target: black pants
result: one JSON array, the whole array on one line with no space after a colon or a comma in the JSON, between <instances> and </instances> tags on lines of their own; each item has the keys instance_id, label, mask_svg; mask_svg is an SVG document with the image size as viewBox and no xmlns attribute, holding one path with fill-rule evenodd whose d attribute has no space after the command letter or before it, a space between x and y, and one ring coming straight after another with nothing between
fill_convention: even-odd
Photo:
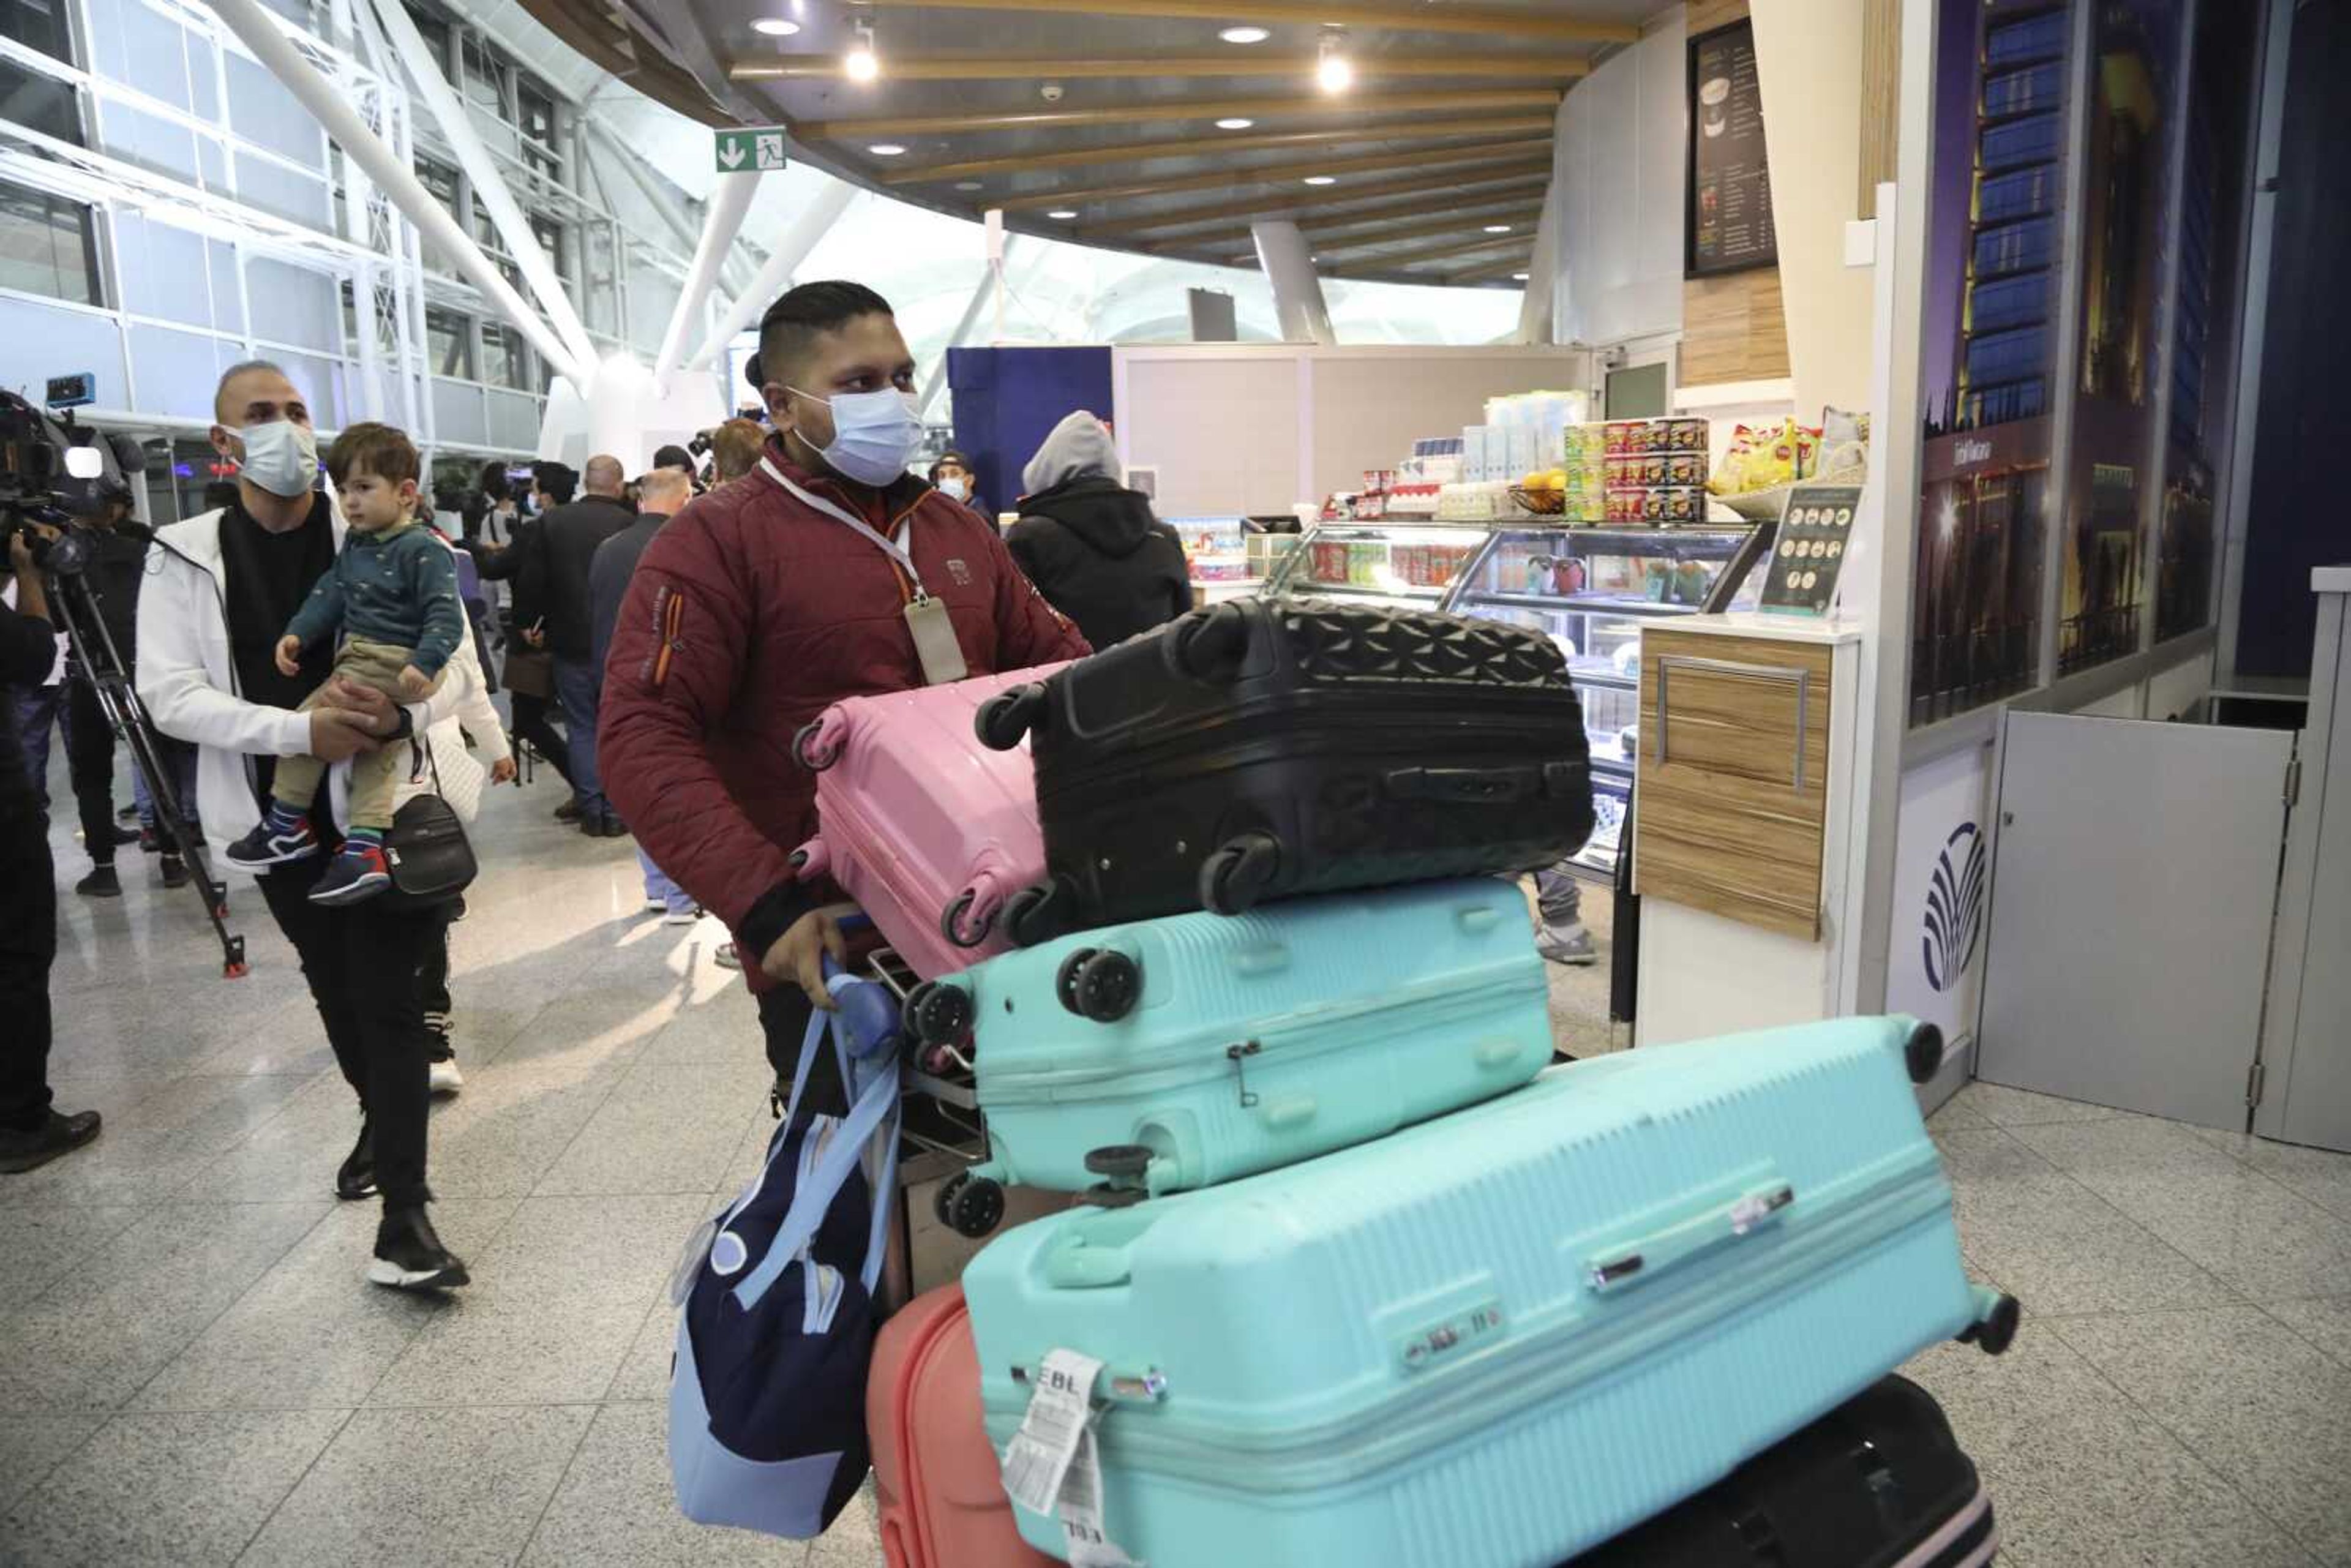
<instances>
[{"instance_id":1,"label":"black pants","mask_svg":"<svg viewBox=\"0 0 2351 1568\"><path fill-rule=\"evenodd\" d=\"M58 687L16 688L17 717L27 757L27 768L38 770L30 782L46 809L48 803L46 773L48 731L53 723L63 731L71 787L75 795L86 848L95 865L111 865L115 858L114 821L111 792L115 737L89 682L77 672L71 672Z\"/></svg>"},{"instance_id":2,"label":"black pants","mask_svg":"<svg viewBox=\"0 0 2351 1568\"><path fill-rule=\"evenodd\" d=\"M52 1031L48 978L56 950L56 887L45 821L27 806L22 809L0 807L0 1125L26 1129L39 1124L47 1113L51 1095L45 1078Z\"/></svg>"},{"instance_id":3,"label":"black pants","mask_svg":"<svg viewBox=\"0 0 2351 1568\"><path fill-rule=\"evenodd\" d=\"M431 1197L425 1184L429 1084L421 981L429 951L440 943L445 925L437 914L395 911L376 901L341 907L315 905L307 897L330 859L323 853L279 867L257 879L275 920L297 952L340 1069L357 1094L373 1132L377 1177L387 1211L422 1206Z\"/></svg>"},{"instance_id":4,"label":"black pants","mask_svg":"<svg viewBox=\"0 0 2351 1568\"><path fill-rule=\"evenodd\" d=\"M448 988L450 967L449 943L450 932L459 903L454 903L428 916L437 926L437 935L424 944L417 977L418 999L425 1030L423 1042L428 1062L447 1060L453 1055L445 1031L454 1002Z\"/></svg>"},{"instance_id":5,"label":"black pants","mask_svg":"<svg viewBox=\"0 0 2351 1568\"><path fill-rule=\"evenodd\" d=\"M542 758L553 766L568 785L571 780L568 738L551 721L549 699L510 692L514 736L530 744Z\"/></svg>"},{"instance_id":6,"label":"black pants","mask_svg":"<svg viewBox=\"0 0 2351 1568\"><path fill-rule=\"evenodd\" d=\"M789 1095L807 1026L814 1009L798 984L785 984L758 997L759 1015L768 1060L777 1075L776 1093ZM806 1103L819 1113L839 1116L849 1112L847 1092L831 1041L820 1038L805 1095Z\"/></svg>"},{"instance_id":7,"label":"black pants","mask_svg":"<svg viewBox=\"0 0 2351 1568\"><path fill-rule=\"evenodd\" d=\"M74 673L67 680L71 723L68 737L69 770L83 831L85 848L95 865L109 866L115 861L115 822L112 789L115 736L88 679Z\"/></svg>"}]
</instances>

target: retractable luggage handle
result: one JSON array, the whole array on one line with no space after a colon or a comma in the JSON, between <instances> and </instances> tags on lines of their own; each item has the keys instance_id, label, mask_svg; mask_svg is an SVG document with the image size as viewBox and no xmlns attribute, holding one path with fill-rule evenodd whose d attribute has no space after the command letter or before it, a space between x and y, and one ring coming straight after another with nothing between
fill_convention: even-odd
<instances>
[{"instance_id":1,"label":"retractable luggage handle","mask_svg":"<svg viewBox=\"0 0 2351 1568\"><path fill-rule=\"evenodd\" d=\"M1769 1178L1727 1203L1714 1204L1696 1215L1656 1230L1597 1250L1586 1260L1586 1284L1596 1294L1609 1294L1690 1261L1720 1245L1740 1239L1778 1220L1795 1199L1791 1184Z\"/></svg>"}]
</instances>

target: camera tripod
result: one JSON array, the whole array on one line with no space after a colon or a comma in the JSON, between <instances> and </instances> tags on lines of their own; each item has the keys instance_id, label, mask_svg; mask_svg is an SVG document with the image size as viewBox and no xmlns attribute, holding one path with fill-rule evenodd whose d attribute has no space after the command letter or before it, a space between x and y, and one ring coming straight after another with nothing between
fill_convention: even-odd
<instances>
[{"instance_id":1,"label":"camera tripod","mask_svg":"<svg viewBox=\"0 0 2351 1568\"><path fill-rule=\"evenodd\" d=\"M190 884L203 900L206 916L222 946L224 978L240 978L248 973L245 940L226 928L226 886L214 878L202 854L203 840L184 810L172 770L164 764L162 740L143 706L98 608L95 595L82 575L78 559L59 559L54 545L43 565L49 604L68 639L70 653L68 678L88 681L109 726L129 745L134 764L145 777L162 831L190 873Z\"/></svg>"}]
</instances>

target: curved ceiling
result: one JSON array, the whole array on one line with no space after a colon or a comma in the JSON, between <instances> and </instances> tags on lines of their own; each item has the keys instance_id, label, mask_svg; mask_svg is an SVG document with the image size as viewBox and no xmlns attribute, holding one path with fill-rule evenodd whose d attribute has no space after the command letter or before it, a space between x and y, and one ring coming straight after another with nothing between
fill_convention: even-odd
<instances>
[{"instance_id":1,"label":"curved ceiling","mask_svg":"<svg viewBox=\"0 0 2351 1568\"><path fill-rule=\"evenodd\" d=\"M521 0L535 16L601 65L671 107L714 124L789 124L799 157L870 188L969 218L998 206L1015 231L1227 266L1251 259L1250 222L1275 217L1300 222L1326 276L1408 282L1507 285L1526 267L1552 162L1552 129L1560 95L1610 49L1634 40L1656 0ZM1344 57L1353 79L1343 90L1327 90L1317 69L1326 53ZM853 80L843 63L869 37L879 75ZM1230 43L1222 35L1244 26L1264 32L1258 42Z\"/></svg>"}]
</instances>

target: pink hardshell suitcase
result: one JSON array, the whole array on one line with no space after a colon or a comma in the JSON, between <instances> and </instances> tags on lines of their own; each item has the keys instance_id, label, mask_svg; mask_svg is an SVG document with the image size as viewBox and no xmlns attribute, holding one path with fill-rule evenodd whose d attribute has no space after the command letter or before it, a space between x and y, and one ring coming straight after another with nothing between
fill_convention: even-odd
<instances>
[{"instance_id":1,"label":"pink hardshell suitcase","mask_svg":"<svg viewBox=\"0 0 2351 1568\"><path fill-rule=\"evenodd\" d=\"M819 833L793 857L803 877L829 873L866 913L900 956L924 979L951 973L1013 946L998 917L1009 895L1044 877L1045 862L1027 745L1001 753L982 746L975 737L975 711L997 693L1041 679L1060 664L836 703L799 733L794 747L801 762L818 772Z\"/></svg>"}]
</instances>

